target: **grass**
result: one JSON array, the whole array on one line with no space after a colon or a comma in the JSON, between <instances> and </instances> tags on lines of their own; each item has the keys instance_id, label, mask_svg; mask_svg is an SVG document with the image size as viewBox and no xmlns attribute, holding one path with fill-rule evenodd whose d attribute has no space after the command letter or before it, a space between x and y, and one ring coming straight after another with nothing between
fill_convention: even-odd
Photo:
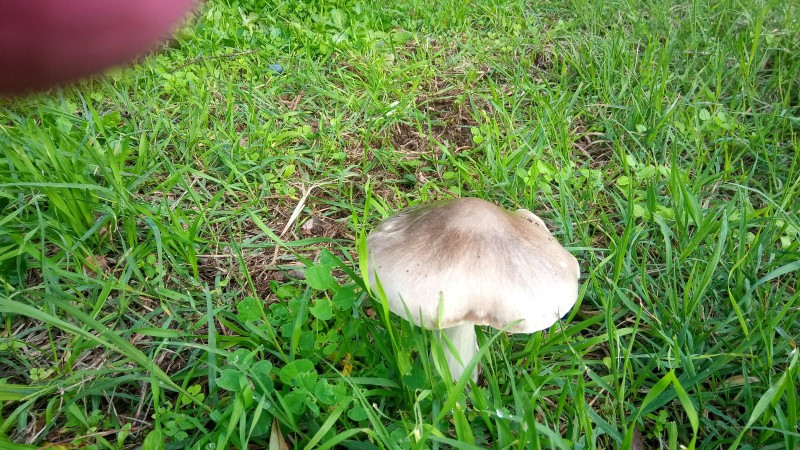
<instances>
[{"instance_id":1,"label":"grass","mask_svg":"<svg viewBox=\"0 0 800 450\"><path fill-rule=\"evenodd\" d=\"M399 2L378 6L347 0L316 1L210 0L167 48L126 70L44 95L0 104L0 447L17 449L56 444L71 448L263 448L274 420L294 448L644 448L799 448L798 365L800 238L800 4L796 1L547 1ZM478 196L510 208L527 207L543 217L560 241L578 257L583 272L579 302L567 319L546 332L522 336L481 329L483 375L470 390L447 380L437 337L400 321L367 295L360 275L358 243L381 219L407 205L450 196Z\"/></svg>"}]
</instances>

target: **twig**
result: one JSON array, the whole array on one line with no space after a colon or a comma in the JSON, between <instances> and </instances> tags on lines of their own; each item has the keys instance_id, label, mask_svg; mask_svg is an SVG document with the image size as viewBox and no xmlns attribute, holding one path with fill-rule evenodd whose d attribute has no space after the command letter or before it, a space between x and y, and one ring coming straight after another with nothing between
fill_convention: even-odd
<instances>
[{"instance_id":1,"label":"twig","mask_svg":"<svg viewBox=\"0 0 800 450\"><path fill-rule=\"evenodd\" d=\"M306 201L310 194L313 189L320 185L316 184L310 187L306 190L304 189L303 195L294 209L290 217L282 230L278 236L282 238L287 232L292 225L297 219L301 213ZM278 253L281 247L276 243L271 264L274 265L278 257Z\"/></svg>"}]
</instances>

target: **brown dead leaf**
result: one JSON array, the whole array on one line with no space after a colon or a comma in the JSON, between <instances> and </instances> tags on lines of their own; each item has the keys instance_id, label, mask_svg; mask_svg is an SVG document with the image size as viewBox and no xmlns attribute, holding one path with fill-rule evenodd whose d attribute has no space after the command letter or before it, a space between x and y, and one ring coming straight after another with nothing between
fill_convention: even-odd
<instances>
[{"instance_id":1,"label":"brown dead leaf","mask_svg":"<svg viewBox=\"0 0 800 450\"><path fill-rule=\"evenodd\" d=\"M631 450L644 450L646 449L643 437L641 431L637 429L634 429L633 438L631 445Z\"/></svg>"},{"instance_id":2,"label":"brown dead leaf","mask_svg":"<svg viewBox=\"0 0 800 450\"><path fill-rule=\"evenodd\" d=\"M310 217L301 227L301 231L304 236L319 236L323 234L325 230L324 225L321 220L315 217Z\"/></svg>"},{"instance_id":3,"label":"brown dead leaf","mask_svg":"<svg viewBox=\"0 0 800 450\"><path fill-rule=\"evenodd\" d=\"M102 255L91 255L86 258L83 266L84 272L88 275L92 277L96 277L100 274L107 272L110 265L110 261L106 257Z\"/></svg>"},{"instance_id":4,"label":"brown dead leaf","mask_svg":"<svg viewBox=\"0 0 800 450\"><path fill-rule=\"evenodd\" d=\"M289 450L289 447L284 438L281 432L277 419L273 419L269 445L269 450Z\"/></svg>"}]
</instances>

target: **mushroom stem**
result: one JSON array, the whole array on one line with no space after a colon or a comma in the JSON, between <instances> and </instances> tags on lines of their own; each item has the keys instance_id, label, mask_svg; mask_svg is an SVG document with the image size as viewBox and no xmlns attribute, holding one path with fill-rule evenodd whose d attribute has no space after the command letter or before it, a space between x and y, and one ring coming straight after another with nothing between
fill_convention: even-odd
<instances>
[{"instance_id":1,"label":"mushroom stem","mask_svg":"<svg viewBox=\"0 0 800 450\"><path fill-rule=\"evenodd\" d=\"M450 351L450 347L444 342L444 347L445 359L449 367L452 376L454 380L458 380L464 372L464 369L478 352L475 326L471 323L467 322L460 325L448 328L442 330L449 340L457 354ZM478 374L477 365L472 374L473 381L477 382Z\"/></svg>"}]
</instances>

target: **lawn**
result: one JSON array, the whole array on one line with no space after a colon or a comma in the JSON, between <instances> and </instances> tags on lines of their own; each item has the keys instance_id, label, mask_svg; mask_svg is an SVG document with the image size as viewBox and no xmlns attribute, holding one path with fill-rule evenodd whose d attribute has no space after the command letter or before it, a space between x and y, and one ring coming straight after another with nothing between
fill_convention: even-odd
<instances>
[{"instance_id":1,"label":"lawn","mask_svg":"<svg viewBox=\"0 0 800 450\"><path fill-rule=\"evenodd\" d=\"M373 4L356 0L209 0L164 49L124 70L39 96L0 103L0 448L188 449L267 448L274 423L290 448L415 449L478 448L724 448L792 449L800 447L800 366L795 342L800 332L800 1L679 0L405 1ZM536 212L581 265L580 299L569 315L549 330L525 336L479 327L482 373L478 383L446 377L440 339L391 315L363 286L363 238L384 218L412 204L457 196L471 196Z\"/></svg>"}]
</instances>

